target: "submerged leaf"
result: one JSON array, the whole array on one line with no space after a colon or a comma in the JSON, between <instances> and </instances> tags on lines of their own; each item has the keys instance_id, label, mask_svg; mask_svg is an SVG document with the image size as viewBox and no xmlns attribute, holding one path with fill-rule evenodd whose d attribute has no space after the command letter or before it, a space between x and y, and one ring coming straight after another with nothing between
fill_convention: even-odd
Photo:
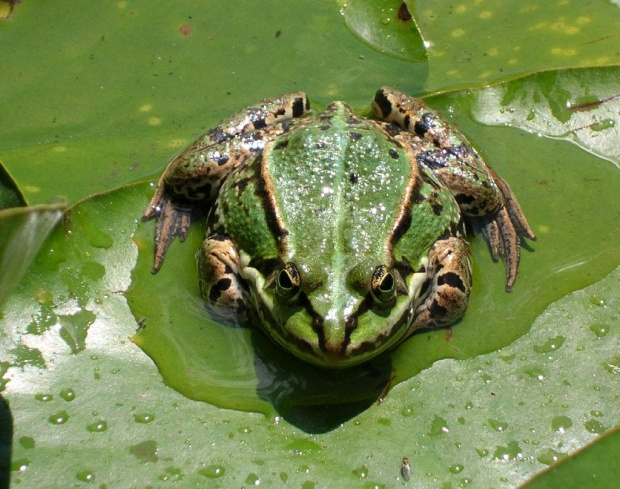
<instances>
[{"instance_id":1,"label":"submerged leaf","mask_svg":"<svg viewBox=\"0 0 620 489\"><path fill-rule=\"evenodd\" d=\"M475 102L472 114L477 121L490 125L509 125L543 136L567 140L598 156L610 161L620 168L620 67L610 67L542 73L504 84L493 86L473 92Z\"/></svg>"}]
</instances>

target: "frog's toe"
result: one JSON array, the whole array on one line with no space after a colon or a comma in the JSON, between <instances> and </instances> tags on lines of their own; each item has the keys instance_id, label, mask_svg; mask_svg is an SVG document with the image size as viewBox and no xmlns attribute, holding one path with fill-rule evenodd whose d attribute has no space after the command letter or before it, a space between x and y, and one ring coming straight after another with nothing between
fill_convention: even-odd
<instances>
[{"instance_id":1,"label":"frog's toe","mask_svg":"<svg viewBox=\"0 0 620 489\"><path fill-rule=\"evenodd\" d=\"M517 274L520 258L520 229L513 221L506 207L502 206L498 212L484 220L481 227L482 232L489 245L492 256L494 260L502 258L505 263L506 269L506 291L511 291L513 287Z\"/></svg>"},{"instance_id":2,"label":"frog's toe","mask_svg":"<svg viewBox=\"0 0 620 489\"><path fill-rule=\"evenodd\" d=\"M155 229L155 255L152 273L158 272L164 260L167 250L176 236L179 236L180 241L184 241L191 221L191 207L181 205L172 201L169 196L164 195L158 205L159 213Z\"/></svg>"}]
</instances>

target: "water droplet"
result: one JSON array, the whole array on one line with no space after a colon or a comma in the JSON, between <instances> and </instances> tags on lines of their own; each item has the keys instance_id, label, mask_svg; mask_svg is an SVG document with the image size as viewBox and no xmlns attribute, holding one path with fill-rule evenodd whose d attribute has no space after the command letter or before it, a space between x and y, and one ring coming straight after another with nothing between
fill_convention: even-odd
<instances>
[{"instance_id":1,"label":"water droplet","mask_svg":"<svg viewBox=\"0 0 620 489\"><path fill-rule=\"evenodd\" d=\"M530 121L534 119L536 115L536 113L534 109L531 109L527 115L526 118L527 121Z\"/></svg>"},{"instance_id":2,"label":"water droplet","mask_svg":"<svg viewBox=\"0 0 620 489\"><path fill-rule=\"evenodd\" d=\"M506 431L508 427L508 424L504 421L496 420L498 419L489 418L488 421L490 425L494 430L498 432L502 432L502 433Z\"/></svg>"},{"instance_id":3,"label":"water droplet","mask_svg":"<svg viewBox=\"0 0 620 489\"><path fill-rule=\"evenodd\" d=\"M599 131L615 127L615 121L612 119L606 119L595 123L589 126L592 131Z\"/></svg>"},{"instance_id":4,"label":"water droplet","mask_svg":"<svg viewBox=\"0 0 620 489\"><path fill-rule=\"evenodd\" d=\"M607 371L611 373L620 374L620 356L615 356L603 362L603 366Z\"/></svg>"},{"instance_id":5,"label":"water droplet","mask_svg":"<svg viewBox=\"0 0 620 489\"><path fill-rule=\"evenodd\" d=\"M565 453L560 452L550 449L548 451L542 454L537 457L537 461L546 465L550 465L567 456Z\"/></svg>"},{"instance_id":6,"label":"water droplet","mask_svg":"<svg viewBox=\"0 0 620 489\"><path fill-rule=\"evenodd\" d=\"M310 440L300 439L301 440L296 440L289 444L285 446L285 450L292 450L294 454L298 455L302 455L316 453L322 451L322 446Z\"/></svg>"},{"instance_id":7,"label":"water droplet","mask_svg":"<svg viewBox=\"0 0 620 489\"><path fill-rule=\"evenodd\" d=\"M48 402L53 400L54 396L51 394L35 394L34 397L37 401L44 402Z\"/></svg>"},{"instance_id":8,"label":"water droplet","mask_svg":"<svg viewBox=\"0 0 620 489\"><path fill-rule=\"evenodd\" d=\"M143 424L148 424L154 421L155 417L154 415L150 414L143 413L141 414L135 414L134 417L135 422Z\"/></svg>"},{"instance_id":9,"label":"water droplet","mask_svg":"<svg viewBox=\"0 0 620 489\"><path fill-rule=\"evenodd\" d=\"M220 465L209 465L199 471L200 474L206 477L211 478L217 478L222 477L225 473L225 468Z\"/></svg>"},{"instance_id":10,"label":"water droplet","mask_svg":"<svg viewBox=\"0 0 620 489\"><path fill-rule=\"evenodd\" d=\"M516 459L521 459L523 456L522 450L519 446L516 441L510 441L507 446L497 446L495 451L492 458L505 461Z\"/></svg>"},{"instance_id":11,"label":"water droplet","mask_svg":"<svg viewBox=\"0 0 620 489\"><path fill-rule=\"evenodd\" d=\"M561 348L564 343L565 339L563 336L558 336L556 337L550 338L542 345L538 345L534 346L534 351L538 353L549 353L557 350Z\"/></svg>"},{"instance_id":12,"label":"water droplet","mask_svg":"<svg viewBox=\"0 0 620 489\"><path fill-rule=\"evenodd\" d=\"M362 465L362 466L351 471L361 479L366 479L368 476L368 468L366 465Z\"/></svg>"},{"instance_id":13,"label":"water droplet","mask_svg":"<svg viewBox=\"0 0 620 489\"><path fill-rule=\"evenodd\" d=\"M88 425L87 425L86 429L90 432L103 432L107 430L107 422L103 420L100 420Z\"/></svg>"},{"instance_id":14,"label":"water droplet","mask_svg":"<svg viewBox=\"0 0 620 489\"><path fill-rule=\"evenodd\" d=\"M610 327L607 325L594 324L590 326L590 330L598 337L600 338L605 337L609 332Z\"/></svg>"},{"instance_id":15,"label":"water droplet","mask_svg":"<svg viewBox=\"0 0 620 489\"><path fill-rule=\"evenodd\" d=\"M464 466L461 464L454 464L450 466L449 465L448 470L452 473L457 474L462 472L464 470Z\"/></svg>"},{"instance_id":16,"label":"water droplet","mask_svg":"<svg viewBox=\"0 0 620 489\"><path fill-rule=\"evenodd\" d=\"M50 423L59 425L63 424L67 422L69 418L69 416L67 412L63 410L51 415L48 419Z\"/></svg>"},{"instance_id":17,"label":"water droplet","mask_svg":"<svg viewBox=\"0 0 620 489\"><path fill-rule=\"evenodd\" d=\"M391 420L387 418L379 418L378 420L377 418L377 423L382 425L385 426L390 426L391 424Z\"/></svg>"},{"instance_id":18,"label":"water droplet","mask_svg":"<svg viewBox=\"0 0 620 489\"><path fill-rule=\"evenodd\" d=\"M252 429L249 427L241 427L243 428L239 428L237 431L242 434L248 434L252 432Z\"/></svg>"},{"instance_id":19,"label":"water droplet","mask_svg":"<svg viewBox=\"0 0 620 489\"><path fill-rule=\"evenodd\" d=\"M449 433L448 425L446 420L440 417L436 416L435 417L431 425L431 428L428 434L433 437L436 436Z\"/></svg>"},{"instance_id":20,"label":"water droplet","mask_svg":"<svg viewBox=\"0 0 620 489\"><path fill-rule=\"evenodd\" d=\"M487 449L478 449L477 447L476 451L481 458L488 456L489 452L489 450Z\"/></svg>"},{"instance_id":21,"label":"water droplet","mask_svg":"<svg viewBox=\"0 0 620 489\"><path fill-rule=\"evenodd\" d=\"M593 304L602 307L606 307L607 303L606 304L606 299L600 297L595 295L592 295L589 300Z\"/></svg>"},{"instance_id":22,"label":"water droplet","mask_svg":"<svg viewBox=\"0 0 620 489\"><path fill-rule=\"evenodd\" d=\"M457 418L457 422L462 425L464 425L466 421L465 418L461 416L462 417Z\"/></svg>"},{"instance_id":23,"label":"water droplet","mask_svg":"<svg viewBox=\"0 0 620 489\"><path fill-rule=\"evenodd\" d=\"M602 417L603 415L604 414L600 411L596 410L592 410L591 412L590 410L590 415L591 415L595 417Z\"/></svg>"},{"instance_id":24,"label":"water droplet","mask_svg":"<svg viewBox=\"0 0 620 489\"><path fill-rule=\"evenodd\" d=\"M584 427L588 432L596 434L600 434L605 433L606 429L598 420L590 419L584 423Z\"/></svg>"},{"instance_id":25,"label":"water droplet","mask_svg":"<svg viewBox=\"0 0 620 489\"><path fill-rule=\"evenodd\" d=\"M154 462L158 462L158 457L156 453L158 448L157 442L153 440L148 440L129 447L129 452L136 457L143 463Z\"/></svg>"},{"instance_id":26,"label":"water droplet","mask_svg":"<svg viewBox=\"0 0 620 489\"><path fill-rule=\"evenodd\" d=\"M288 481L288 474L285 472L280 472L280 474L279 475L281 480L285 483Z\"/></svg>"},{"instance_id":27,"label":"water droplet","mask_svg":"<svg viewBox=\"0 0 620 489\"><path fill-rule=\"evenodd\" d=\"M302 484L301 488L304 489L314 489L316 485L315 482L311 481L306 481Z\"/></svg>"},{"instance_id":28,"label":"water droplet","mask_svg":"<svg viewBox=\"0 0 620 489\"><path fill-rule=\"evenodd\" d=\"M19 458L21 459L16 459L11 461L10 465L10 469L11 471L20 472L24 472L31 463L30 459L24 458Z\"/></svg>"},{"instance_id":29,"label":"water droplet","mask_svg":"<svg viewBox=\"0 0 620 489\"><path fill-rule=\"evenodd\" d=\"M412 407L410 406L406 406L402 409L401 413L403 416L408 417L413 415L414 411Z\"/></svg>"},{"instance_id":30,"label":"water droplet","mask_svg":"<svg viewBox=\"0 0 620 489\"><path fill-rule=\"evenodd\" d=\"M76 479L81 480L79 481L91 483L95 481L95 475L92 470L88 469L83 469L79 471L78 471L76 475Z\"/></svg>"},{"instance_id":31,"label":"water droplet","mask_svg":"<svg viewBox=\"0 0 620 489\"><path fill-rule=\"evenodd\" d=\"M573 425L572 421L569 417L565 416L557 416L552 419L551 425L552 430L558 432L563 433Z\"/></svg>"},{"instance_id":32,"label":"water droplet","mask_svg":"<svg viewBox=\"0 0 620 489\"><path fill-rule=\"evenodd\" d=\"M35 442L34 438L27 436L23 436L18 439L19 445L25 449L31 449L35 448Z\"/></svg>"},{"instance_id":33,"label":"water droplet","mask_svg":"<svg viewBox=\"0 0 620 489\"><path fill-rule=\"evenodd\" d=\"M173 467L168 467L164 469L164 474L161 474L157 479L168 482L178 482L183 479L183 475L181 469Z\"/></svg>"},{"instance_id":34,"label":"water droplet","mask_svg":"<svg viewBox=\"0 0 620 489\"><path fill-rule=\"evenodd\" d=\"M60 397L66 401L69 402L74 400L76 395L75 394L74 390L70 388L67 388L60 391Z\"/></svg>"},{"instance_id":35,"label":"water droplet","mask_svg":"<svg viewBox=\"0 0 620 489\"><path fill-rule=\"evenodd\" d=\"M257 486L260 484L260 479L257 474L251 473L246 477L245 482L247 484Z\"/></svg>"},{"instance_id":36,"label":"water droplet","mask_svg":"<svg viewBox=\"0 0 620 489\"><path fill-rule=\"evenodd\" d=\"M536 367L532 367L532 368L525 369L524 372L526 374L530 377L535 379L541 381L545 380L546 377L544 373L540 368Z\"/></svg>"}]
</instances>

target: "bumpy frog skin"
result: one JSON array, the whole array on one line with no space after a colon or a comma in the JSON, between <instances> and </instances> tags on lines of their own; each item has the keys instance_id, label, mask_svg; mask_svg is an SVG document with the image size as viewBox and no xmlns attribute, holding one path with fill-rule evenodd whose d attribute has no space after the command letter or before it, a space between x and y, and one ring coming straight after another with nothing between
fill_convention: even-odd
<instances>
[{"instance_id":1,"label":"bumpy frog skin","mask_svg":"<svg viewBox=\"0 0 620 489\"><path fill-rule=\"evenodd\" d=\"M180 154L167 166L143 219L156 217L154 273L158 270L174 237L185 238L193 208L208 205L206 237L197 255L201 293L211 314L224 321L247 321L259 325L275 342L304 360L323 366L342 367L364 362L399 343L418 329L446 326L464 315L471 291L471 268L464 231L464 221L485 235L494 258L504 258L507 272L506 290L512 289L518 269L521 237L535 238L510 188L478 155L462 135L423 102L385 86L376 93L372 106L376 121L359 117L343 102L333 102L321 114L311 115L307 96L299 91L246 108L223 121Z\"/></svg>"}]
</instances>

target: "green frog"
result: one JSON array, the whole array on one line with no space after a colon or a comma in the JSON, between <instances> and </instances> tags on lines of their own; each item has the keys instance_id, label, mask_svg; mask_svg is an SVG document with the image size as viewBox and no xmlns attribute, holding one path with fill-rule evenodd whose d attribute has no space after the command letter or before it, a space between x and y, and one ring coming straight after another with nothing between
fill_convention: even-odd
<instances>
[{"instance_id":1,"label":"green frog","mask_svg":"<svg viewBox=\"0 0 620 489\"><path fill-rule=\"evenodd\" d=\"M494 259L503 258L506 265L506 290L512 290L519 264L521 237L536 239L510 187L486 164L461 133L420 100L386 86L377 92L372 103L373 120L359 116L345 102L333 102L322 113L312 114L306 93L296 92L250 106L225 119L177 156L165 169L143 219L156 218L154 273L161 267L167 249L175 237L185 239L193 209L207 205L206 238L197 254L200 290L210 314L225 322L249 321L256 324L279 345L303 360L326 367L344 367L361 363L397 345L419 329L443 327L464 315L471 292L472 276L464 223L485 235Z\"/></svg>"}]
</instances>

